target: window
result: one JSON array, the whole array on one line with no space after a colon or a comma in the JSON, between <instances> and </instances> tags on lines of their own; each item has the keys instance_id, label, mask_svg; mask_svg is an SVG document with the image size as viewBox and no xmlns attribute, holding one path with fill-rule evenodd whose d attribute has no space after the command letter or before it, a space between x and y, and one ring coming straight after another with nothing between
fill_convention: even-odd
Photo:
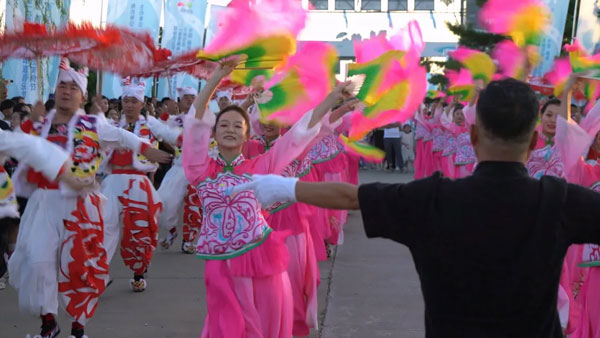
<instances>
[{"instance_id":1,"label":"window","mask_svg":"<svg viewBox=\"0 0 600 338\"><path fill-rule=\"evenodd\" d=\"M381 0L362 0L361 10L372 10L381 11Z\"/></svg>"},{"instance_id":2,"label":"window","mask_svg":"<svg viewBox=\"0 0 600 338\"><path fill-rule=\"evenodd\" d=\"M310 4L311 4L314 10L327 10L328 8L328 0L310 0Z\"/></svg>"},{"instance_id":3,"label":"window","mask_svg":"<svg viewBox=\"0 0 600 338\"><path fill-rule=\"evenodd\" d=\"M354 0L335 0L335 10L353 10L355 9L355 5Z\"/></svg>"},{"instance_id":4,"label":"window","mask_svg":"<svg viewBox=\"0 0 600 338\"><path fill-rule=\"evenodd\" d=\"M433 0L415 0L415 10L433 10L435 9L434 6L435 1Z\"/></svg>"},{"instance_id":5,"label":"window","mask_svg":"<svg viewBox=\"0 0 600 338\"><path fill-rule=\"evenodd\" d=\"M404 11L408 10L408 7L407 0L388 0L388 10L393 11L397 11L399 10Z\"/></svg>"}]
</instances>

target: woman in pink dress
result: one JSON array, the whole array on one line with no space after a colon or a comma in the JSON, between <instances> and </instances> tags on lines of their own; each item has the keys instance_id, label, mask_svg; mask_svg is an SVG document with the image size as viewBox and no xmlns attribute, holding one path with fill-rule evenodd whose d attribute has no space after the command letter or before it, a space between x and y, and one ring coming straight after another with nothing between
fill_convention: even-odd
<instances>
[{"instance_id":1,"label":"woman in pink dress","mask_svg":"<svg viewBox=\"0 0 600 338\"><path fill-rule=\"evenodd\" d=\"M427 111L427 107L423 105L420 110L415 113L415 117L416 129L415 133L416 137L416 150L415 148L416 155L414 167L415 167L414 179L417 180L426 177L426 173L430 171L431 163L430 154L431 156L431 132L427 124L423 120L425 118L425 112Z\"/></svg>"},{"instance_id":2,"label":"woman in pink dress","mask_svg":"<svg viewBox=\"0 0 600 338\"><path fill-rule=\"evenodd\" d=\"M456 158L456 154L458 150L458 138L460 134L464 133L467 128L465 125L463 113L463 105L455 103L449 106L446 113L443 114L440 120L441 124L448 133L446 145L442 154L442 167L444 176L455 179L459 177L458 168L455 164Z\"/></svg>"},{"instance_id":3,"label":"woman in pink dress","mask_svg":"<svg viewBox=\"0 0 600 338\"><path fill-rule=\"evenodd\" d=\"M235 106L225 107L216 117L205 113L209 101L220 81L230 73L235 65L235 61L225 61L215 71L194 103L195 117L186 116L183 145L185 175L197 189L199 199L203 207L203 226L198 238L197 255L206 260L205 272L207 315L201 337L292 337L293 303L287 270L289 258L286 242L287 232L274 231L267 223L257 200L251 190L232 195L233 186L249 182L251 174L282 173L287 166L302 153L319 131L321 120L345 89L346 84L339 85L312 113L304 115L268 152L247 161L242 154L243 143L249 136L249 117L243 109ZM208 157L208 140L213 132L219 148L219 155L216 160Z\"/></svg>"},{"instance_id":4,"label":"woman in pink dress","mask_svg":"<svg viewBox=\"0 0 600 338\"><path fill-rule=\"evenodd\" d=\"M566 257L565 266L569 271L570 279L566 280L572 288L572 292L575 303L570 306L571 310L575 307L575 315L571 314L569 318L569 325L567 332L572 334L571 337L580 338L600 338L600 332L600 274L600 246L591 244L572 246L569 250L571 254ZM565 168L566 178L569 182L587 187L600 193L600 166L594 161L588 162L584 161L584 157L596 139L600 128L600 103L596 103L594 107L582 121L580 126L572 120L568 121L561 117L557 121L556 144L560 148Z\"/></svg>"},{"instance_id":5,"label":"woman in pink dress","mask_svg":"<svg viewBox=\"0 0 600 338\"><path fill-rule=\"evenodd\" d=\"M439 120L443 111L443 109L441 101L436 101L430 108L430 110L425 110L425 114L417 114L415 117L416 121L425 129L423 140L421 165L423 177L427 177L431 175L436 171L441 170L441 153L443 146L442 132ZM436 157L434 147L438 149L439 157L436 163ZM419 175L415 175L415 179L423 178Z\"/></svg>"}]
</instances>

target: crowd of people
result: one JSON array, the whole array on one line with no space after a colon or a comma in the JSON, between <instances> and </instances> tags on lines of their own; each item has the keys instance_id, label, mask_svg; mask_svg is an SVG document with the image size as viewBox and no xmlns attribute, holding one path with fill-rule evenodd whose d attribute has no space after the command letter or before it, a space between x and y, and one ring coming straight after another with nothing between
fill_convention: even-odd
<instances>
[{"instance_id":1,"label":"crowd of people","mask_svg":"<svg viewBox=\"0 0 600 338\"><path fill-rule=\"evenodd\" d=\"M146 89L143 83L124 81L120 100L97 97L86 101L87 78L64 61L59 72L58 83L52 100L29 105L8 100L1 103L7 127L2 129L0 153L5 159L1 174L0 214L2 235L0 274L0 290L9 284L18 290L19 309L41 317L41 338L56 337L60 331L56 319L60 304L72 320L71 337L84 338L84 328L98 306L102 306L101 295L111 283L109 265L117 250L132 276L128 286L134 292L142 292L151 285L151 262L155 248L170 249L181 232L181 252L206 259L205 272L207 314L202 335L206 337L234 337L253 336L276 337L306 336L318 325L317 290L320 280L317 262L328 259L332 245L341 244L348 212L316 208L284 201L262 207L250 192L229 196L232 186L248 181L251 174L277 173L299 178L304 181L331 181L358 182L359 157L345 152L337 136L350 128L347 116L357 102L349 93L349 82L338 85L321 104L292 126L260 122L254 93L240 102L233 102L230 92L217 90L218 85L230 74L235 64L229 60L220 66L199 93L191 87L178 88L178 99L165 98L159 101L144 96Z\"/></svg>"}]
</instances>

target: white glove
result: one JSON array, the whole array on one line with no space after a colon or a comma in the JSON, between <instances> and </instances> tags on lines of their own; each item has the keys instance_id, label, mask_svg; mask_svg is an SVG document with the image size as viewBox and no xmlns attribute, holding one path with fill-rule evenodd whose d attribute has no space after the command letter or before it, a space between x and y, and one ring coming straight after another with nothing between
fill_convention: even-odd
<instances>
[{"instance_id":1,"label":"white glove","mask_svg":"<svg viewBox=\"0 0 600 338\"><path fill-rule=\"evenodd\" d=\"M269 206L279 201L285 201L296 202L295 189L298 178L292 177L285 177L277 175L252 175L253 180L250 182L235 186L232 191L233 195L245 190L253 190L258 201L264 206Z\"/></svg>"}]
</instances>

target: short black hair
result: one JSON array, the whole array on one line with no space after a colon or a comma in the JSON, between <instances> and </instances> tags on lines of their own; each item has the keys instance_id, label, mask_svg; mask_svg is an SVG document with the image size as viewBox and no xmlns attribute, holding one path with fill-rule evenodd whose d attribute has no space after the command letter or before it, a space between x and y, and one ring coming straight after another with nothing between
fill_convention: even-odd
<instances>
[{"instance_id":1,"label":"short black hair","mask_svg":"<svg viewBox=\"0 0 600 338\"><path fill-rule=\"evenodd\" d=\"M5 100L0 103L0 111L3 111L7 109L14 108L15 104L16 105L15 101L11 100Z\"/></svg>"},{"instance_id":2,"label":"short black hair","mask_svg":"<svg viewBox=\"0 0 600 338\"><path fill-rule=\"evenodd\" d=\"M45 106L45 110L48 112L53 109L54 109L55 103L56 102L52 99L50 99L46 101L44 105Z\"/></svg>"},{"instance_id":3,"label":"short black hair","mask_svg":"<svg viewBox=\"0 0 600 338\"><path fill-rule=\"evenodd\" d=\"M10 99L15 103L15 104L19 102L20 100L24 100L24 97L20 96L16 96Z\"/></svg>"},{"instance_id":4,"label":"short black hair","mask_svg":"<svg viewBox=\"0 0 600 338\"><path fill-rule=\"evenodd\" d=\"M539 102L534 92L527 83L510 78L491 82L480 94L476 109L477 113L477 119L481 126L494 137L507 141L523 143L528 141L535 127L538 118Z\"/></svg>"},{"instance_id":5,"label":"short black hair","mask_svg":"<svg viewBox=\"0 0 600 338\"><path fill-rule=\"evenodd\" d=\"M562 101L556 98L552 98L544 104L540 112L541 115L543 115L549 106L554 105L560 106Z\"/></svg>"},{"instance_id":6,"label":"short black hair","mask_svg":"<svg viewBox=\"0 0 600 338\"><path fill-rule=\"evenodd\" d=\"M28 105L23 103L20 103L16 104L13 108L13 112L23 112L23 107L28 106Z\"/></svg>"}]
</instances>

